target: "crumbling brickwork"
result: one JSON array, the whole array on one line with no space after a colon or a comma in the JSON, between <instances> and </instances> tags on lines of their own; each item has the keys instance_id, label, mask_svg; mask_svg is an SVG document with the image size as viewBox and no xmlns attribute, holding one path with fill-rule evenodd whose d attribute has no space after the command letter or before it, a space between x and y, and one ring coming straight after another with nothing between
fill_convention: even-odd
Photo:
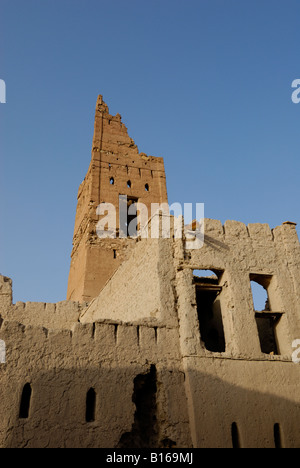
<instances>
[{"instance_id":1,"label":"crumbling brickwork","mask_svg":"<svg viewBox=\"0 0 300 468\"><path fill-rule=\"evenodd\" d=\"M21 324L4 320L1 325L0 336L5 342L7 347L7 363L0 366L1 413L0 422L0 446L34 448L61 447L65 448L78 447L117 447L124 434L132 432L136 408L132 400L134 391L134 381L139 376L148 375L152 364L157 368L157 390L154 396L156 402L154 410L158 423L158 430L148 436L154 438L156 446L162 446L165 439L176 440L178 446L191 446L186 399L184 389L184 376L179 355L178 335L175 330L164 327L139 326L130 324L98 322L94 324L74 323L70 330L55 330ZM90 388L94 388L96 396L95 421L86 422L86 395ZM20 418L20 403L23 389L26 384L31 384L32 394L27 418ZM144 435L136 433L137 445L139 438ZM164 351L167 345L168 353Z\"/></svg>"},{"instance_id":2,"label":"crumbling brickwork","mask_svg":"<svg viewBox=\"0 0 300 468\"><path fill-rule=\"evenodd\" d=\"M127 248L133 245L132 239L126 238L122 239L118 238L119 222L119 196L123 195L135 199L146 206L150 212L151 203L164 203L168 202L163 158L155 157L140 153L133 140L128 135L127 129L123 123L119 114L112 116L109 112L108 106L104 102L102 96L99 96L96 104L94 134L92 146L92 158L87 174L78 191L78 201L75 224L72 256L69 279L67 299L83 301L89 301L98 295L101 290L126 257ZM96 207L102 203L110 203L116 208L117 222L117 239L99 239L96 232L96 227L99 217L96 213Z\"/></svg>"}]
</instances>

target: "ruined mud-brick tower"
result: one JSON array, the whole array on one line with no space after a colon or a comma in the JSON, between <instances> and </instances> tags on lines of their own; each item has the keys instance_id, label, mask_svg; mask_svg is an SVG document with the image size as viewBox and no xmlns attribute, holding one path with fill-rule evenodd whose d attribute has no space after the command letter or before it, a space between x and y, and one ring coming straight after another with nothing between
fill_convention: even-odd
<instances>
[{"instance_id":1,"label":"ruined mud-brick tower","mask_svg":"<svg viewBox=\"0 0 300 468\"><path fill-rule=\"evenodd\" d=\"M91 162L86 176L79 188L72 250L67 299L78 301L89 301L98 295L106 283L121 264L132 241L130 238L119 238L119 197L126 194L128 205L139 202L147 206L149 214L151 203L167 203L167 197L166 180L163 159L140 153L133 140L129 137L126 126L122 123L120 114L114 116L110 115L108 107L100 94L97 99ZM98 238L96 230L96 226L99 220L97 213L97 207L102 203L111 203L116 209L116 238Z\"/></svg>"}]
</instances>

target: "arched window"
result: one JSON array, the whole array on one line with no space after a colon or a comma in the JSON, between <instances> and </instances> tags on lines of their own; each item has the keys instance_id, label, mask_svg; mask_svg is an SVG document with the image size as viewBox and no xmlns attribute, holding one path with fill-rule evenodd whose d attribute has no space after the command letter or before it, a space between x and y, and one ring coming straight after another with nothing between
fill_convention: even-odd
<instances>
[{"instance_id":1,"label":"arched window","mask_svg":"<svg viewBox=\"0 0 300 468\"><path fill-rule=\"evenodd\" d=\"M29 416L30 405L32 392L31 386L28 382L23 388L20 404L19 417L21 419L27 419Z\"/></svg>"},{"instance_id":2,"label":"arched window","mask_svg":"<svg viewBox=\"0 0 300 468\"><path fill-rule=\"evenodd\" d=\"M95 421L96 398L96 393L94 389L92 388L91 387L87 393L86 400L86 422L91 422Z\"/></svg>"},{"instance_id":3,"label":"arched window","mask_svg":"<svg viewBox=\"0 0 300 468\"><path fill-rule=\"evenodd\" d=\"M148 192L149 192L149 184L145 184L145 191Z\"/></svg>"},{"instance_id":4,"label":"arched window","mask_svg":"<svg viewBox=\"0 0 300 468\"><path fill-rule=\"evenodd\" d=\"M130 188L131 188L131 184L132 185L130 180L128 180L127 183L127 187Z\"/></svg>"}]
</instances>

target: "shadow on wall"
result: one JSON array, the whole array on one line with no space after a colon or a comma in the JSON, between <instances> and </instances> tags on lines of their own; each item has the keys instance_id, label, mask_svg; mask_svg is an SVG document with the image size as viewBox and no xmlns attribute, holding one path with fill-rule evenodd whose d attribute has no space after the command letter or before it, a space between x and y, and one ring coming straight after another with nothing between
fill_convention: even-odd
<instances>
[{"instance_id":1,"label":"shadow on wall","mask_svg":"<svg viewBox=\"0 0 300 468\"><path fill-rule=\"evenodd\" d=\"M176 399L183 389L178 387L178 376L181 372L152 365L146 373L139 374L141 368L134 367L111 370L101 368L58 370L47 372L42 371L30 378L26 376L22 385L19 378L10 378L5 386L5 369L1 376L0 448L90 448L94 447L111 448L159 448L163 447L176 448L192 447L187 424L186 408ZM189 374L189 380L193 381L194 395L197 406L195 413L196 433L193 437L197 447L213 448L217 447L232 448L244 447L281 448L300 448L300 405L272 395L249 391L243 388L231 385L219 379L203 373L194 371ZM161 401L162 374L169 374L169 387L162 390L167 400Z\"/></svg>"}]
</instances>

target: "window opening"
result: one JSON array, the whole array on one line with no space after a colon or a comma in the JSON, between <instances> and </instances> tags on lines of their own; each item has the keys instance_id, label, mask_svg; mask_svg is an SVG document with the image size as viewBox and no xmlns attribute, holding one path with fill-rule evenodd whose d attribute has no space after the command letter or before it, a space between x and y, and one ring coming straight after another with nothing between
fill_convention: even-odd
<instances>
[{"instance_id":1,"label":"window opening","mask_svg":"<svg viewBox=\"0 0 300 468\"><path fill-rule=\"evenodd\" d=\"M238 428L237 423L233 422L231 428L232 444L233 448L241 448L240 441L239 432Z\"/></svg>"},{"instance_id":2,"label":"window opening","mask_svg":"<svg viewBox=\"0 0 300 468\"><path fill-rule=\"evenodd\" d=\"M277 422L274 426L274 438L275 448L280 449L284 447L282 445L281 430L280 426Z\"/></svg>"},{"instance_id":3,"label":"window opening","mask_svg":"<svg viewBox=\"0 0 300 468\"><path fill-rule=\"evenodd\" d=\"M29 413L31 400L31 396L32 392L31 386L28 382L23 388L20 405L19 418L22 419L26 419L29 417Z\"/></svg>"},{"instance_id":4,"label":"window opening","mask_svg":"<svg viewBox=\"0 0 300 468\"><path fill-rule=\"evenodd\" d=\"M137 236L138 228L137 221L137 210L138 198L132 197L127 197L127 224L126 222L127 230L127 236L128 236L132 237ZM129 207L130 209L130 215L129 212Z\"/></svg>"},{"instance_id":5,"label":"window opening","mask_svg":"<svg viewBox=\"0 0 300 468\"><path fill-rule=\"evenodd\" d=\"M283 313L281 312L272 311L268 290L272 277L267 275L250 275L251 285L256 323L260 342L261 350L264 354L280 355L277 339L276 329Z\"/></svg>"},{"instance_id":6,"label":"window opening","mask_svg":"<svg viewBox=\"0 0 300 468\"><path fill-rule=\"evenodd\" d=\"M86 422L91 422L95 421L95 417L96 399L96 393L94 389L92 388L91 387L87 393L86 400Z\"/></svg>"},{"instance_id":7,"label":"window opening","mask_svg":"<svg viewBox=\"0 0 300 468\"><path fill-rule=\"evenodd\" d=\"M210 270L194 270L194 282L196 289L197 310L200 329L201 340L203 341L207 350L213 352L225 352L226 347L221 307L220 297L219 297L222 291L222 286L220 286L219 281L222 272L217 273Z\"/></svg>"}]
</instances>

